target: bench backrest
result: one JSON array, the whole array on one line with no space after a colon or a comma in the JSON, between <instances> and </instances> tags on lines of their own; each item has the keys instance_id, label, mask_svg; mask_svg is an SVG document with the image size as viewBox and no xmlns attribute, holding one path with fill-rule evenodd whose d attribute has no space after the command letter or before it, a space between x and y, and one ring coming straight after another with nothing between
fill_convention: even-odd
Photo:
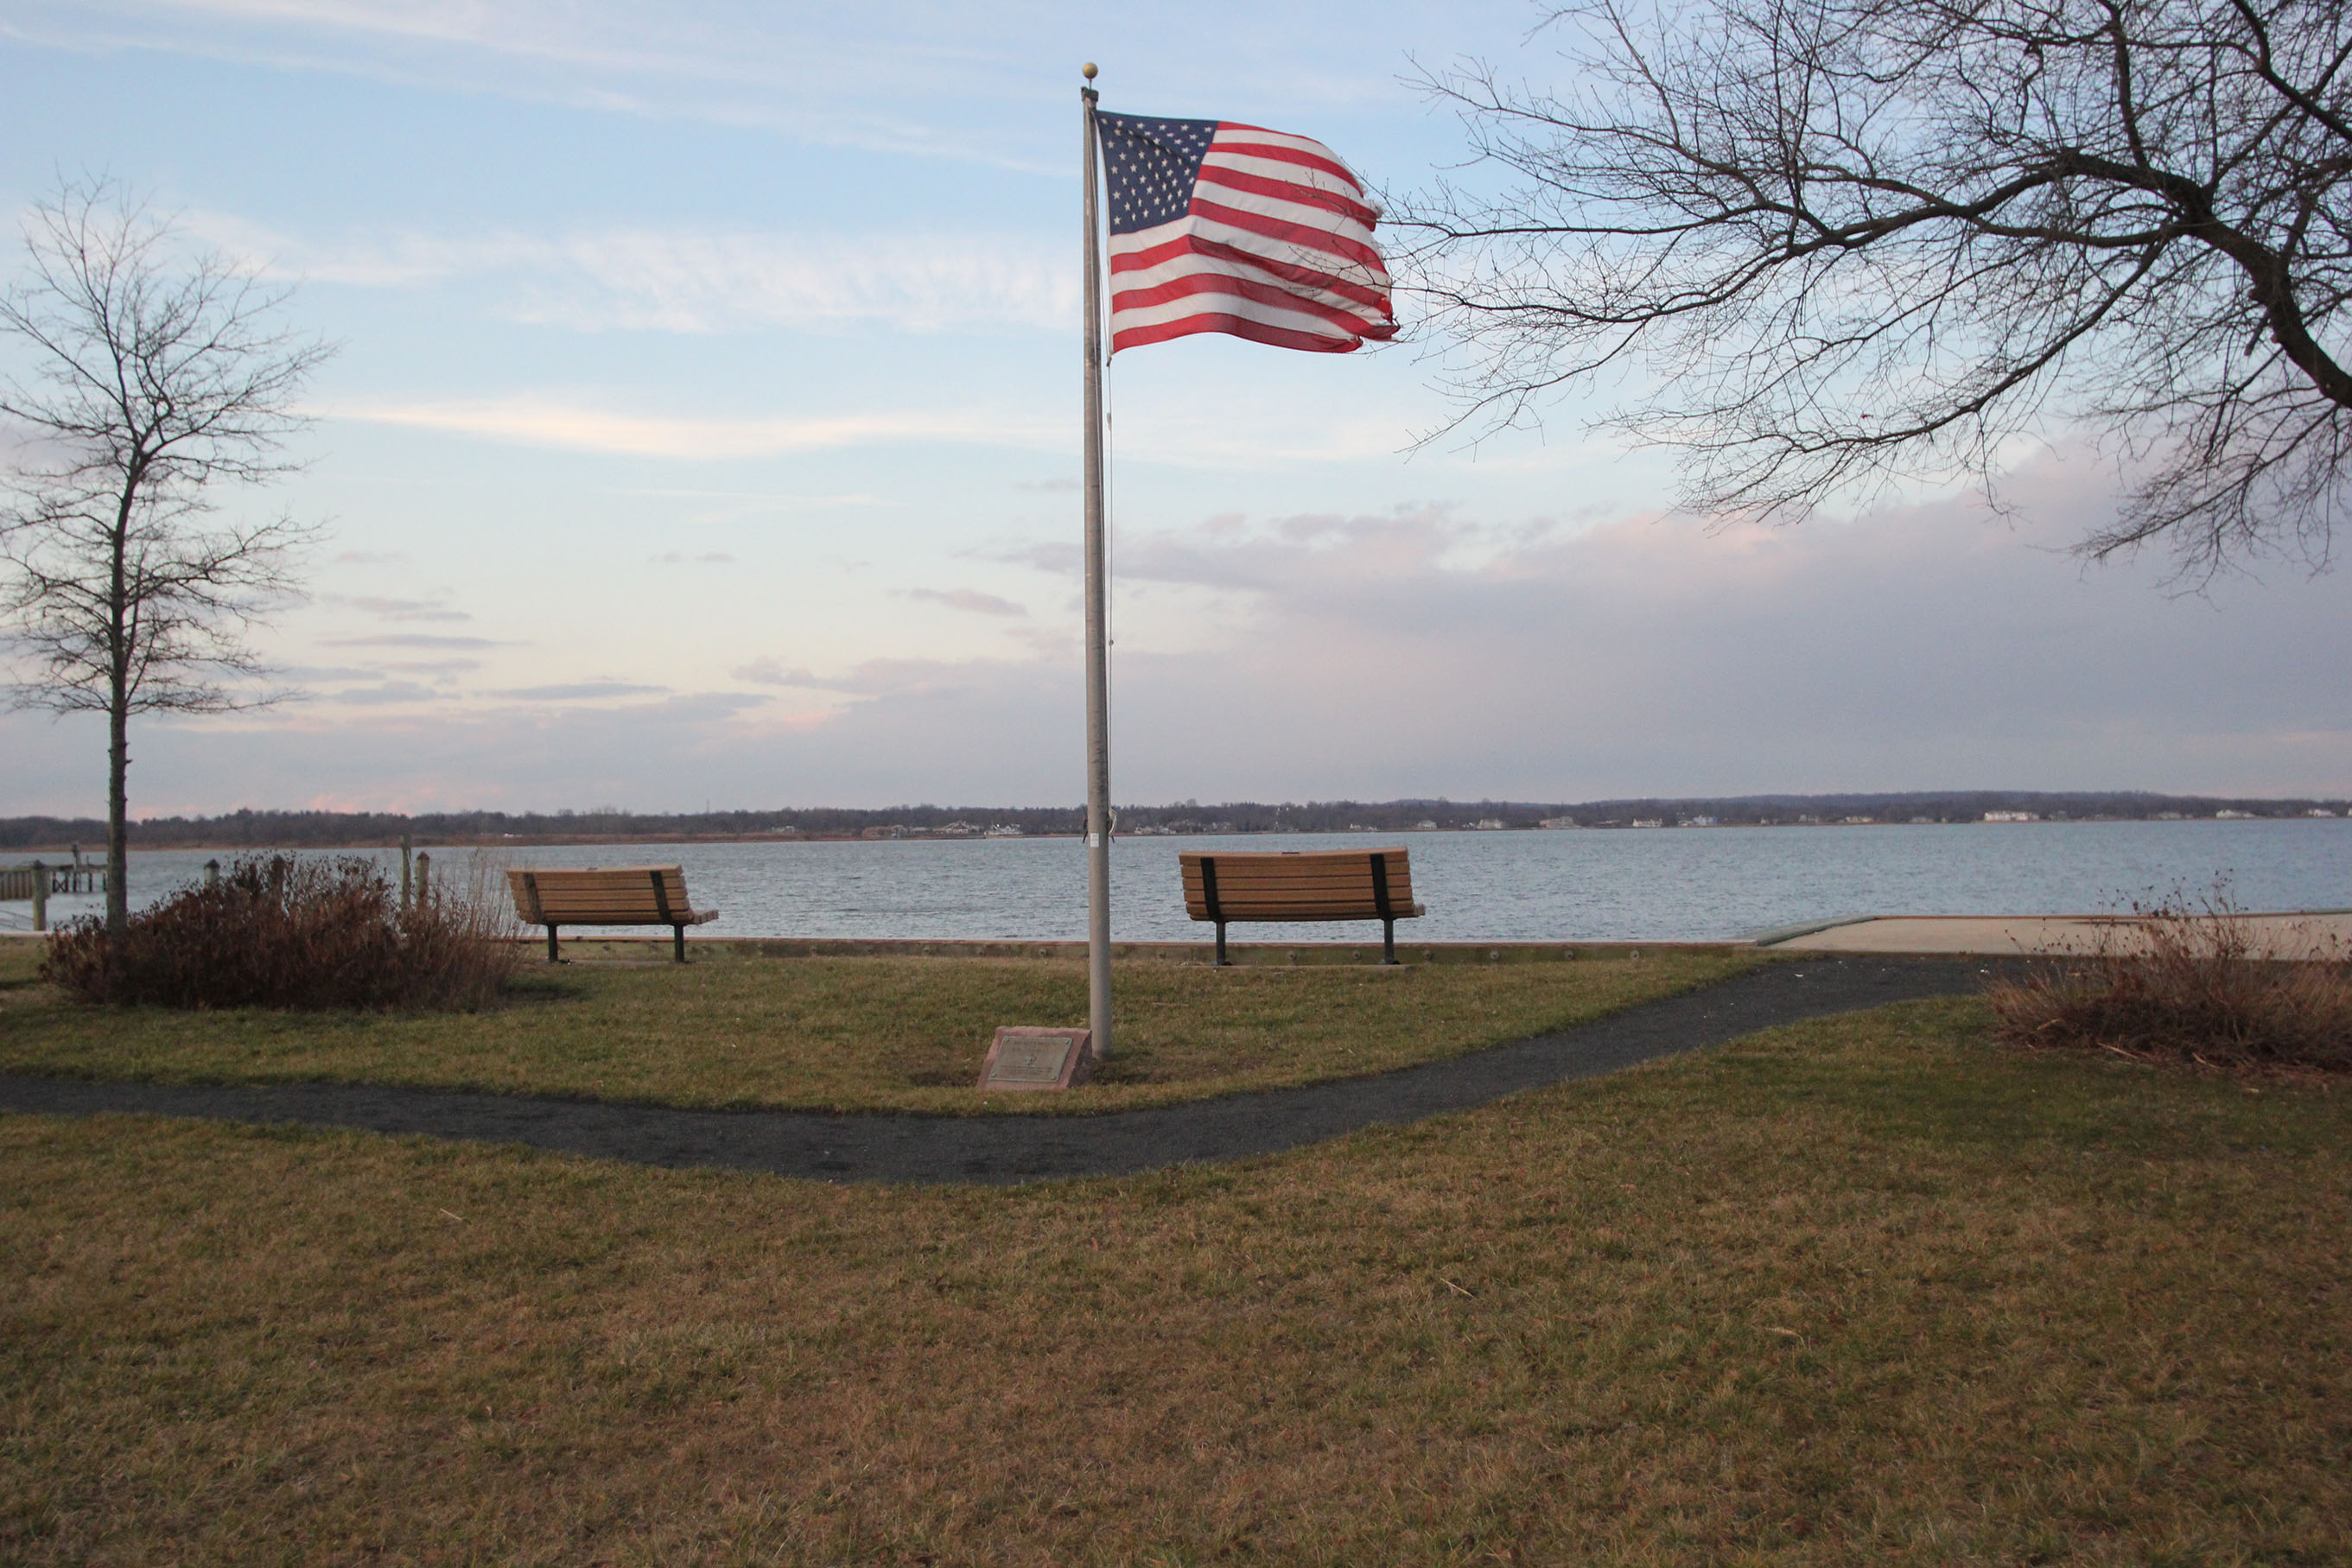
<instances>
[{"instance_id":1,"label":"bench backrest","mask_svg":"<svg viewBox=\"0 0 2352 1568\"><path fill-rule=\"evenodd\" d=\"M1409 916L1413 911L1409 861L1403 847L1336 852L1184 852L1179 854L1188 913L1196 920L1254 921L1390 918Z\"/></svg>"},{"instance_id":2,"label":"bench backrest","mask_svg":"<svg viewBox=\"0 0 2352 1568\"><path fill-rule=\"evenodd\" d=\"M530 924L591 922L657 925L684 919L692 913L680 866L657 867L514 869L508 872L518 915Z\"/></svg>"}]
</instances>

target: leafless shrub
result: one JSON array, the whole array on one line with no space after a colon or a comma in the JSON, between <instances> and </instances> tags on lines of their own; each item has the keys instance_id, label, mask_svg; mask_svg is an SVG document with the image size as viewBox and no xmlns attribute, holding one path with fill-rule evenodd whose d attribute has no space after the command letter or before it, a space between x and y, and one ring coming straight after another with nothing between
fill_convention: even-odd
<instances>
[{"instance_id":1,"label":"leafless shrub","mask_svg":"<svg viewBox=\"0 0 2352 1568\"><path fill-rule=\"evenodd\" d=\"M2336 943L2296 943L2315 957L2279 958L2221 887L2195 905L2179 894L2151 906L2135 906L2136 920L2107 925L2088 949L2033 968L2023 979L2000 981L1990 992L2000 1039L2027 1047L2103 1051L2147 1061L2194 1062L2218 1068L2295 1067L2336 1072L2352 1071L2352 958Z\"/></svg>"},{"instance_id":2,"label":"leafless shrub","mask_svg":"<svg viewBox=\"0 0 2352 1568\"><path fill-rule=\"evenodd\" d=\"M359 1008L476 1009L493 1003L521 961L511 916L487 882L495 869L477 862L456 887L432 890L405 908L381 866L362 857L311 858L278 853L240 859L215 883L192 885L131 918L118 939L98 917L67 925L53 938L42 975L85 1001L200 1009L254 1006L311 1009Z\"/></svg>"}]
</instances>

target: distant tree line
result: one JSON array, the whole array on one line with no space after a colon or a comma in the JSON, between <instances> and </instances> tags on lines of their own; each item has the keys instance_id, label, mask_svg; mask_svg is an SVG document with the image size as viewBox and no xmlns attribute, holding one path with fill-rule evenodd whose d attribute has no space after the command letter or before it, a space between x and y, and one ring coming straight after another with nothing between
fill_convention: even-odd
<instances>
[{"instance_id":1,"label":"distant tree line","mask_svg":"<svg viewBox=\"0 0 2352 1568\"><path fill-rule=\"evenodd\" d=\"M2027 812L2047 820L2150 820L2170 813L2191 818L2230 810L2259 818L2299 817L2316 808L2346 813L2347 800L2174 796L2138 791L2074 792L1983 790L1631 799L1570 803L1415 799L1388 801L1234 802L1122 807L1117 814L1119 832L1406 832L1418 830L1534 829L1548 823L1590 828L1694 824L1746 825L1981 821L1988 811ZM1074 834L1083 831L1083 807L908 806L876 809L819 808L665 814L600 809L544 812L471 811L415 814L247 810L217 816L152 818L128 823L129 842L141 848L323 848L393 844L404 834L420 843L573 842L966 835L1009 828L1026 835ZM106 823L100 818L0 817L0 850L23 851L81 844L95 856L105 844Z\"/></svg>"}]
</instances>

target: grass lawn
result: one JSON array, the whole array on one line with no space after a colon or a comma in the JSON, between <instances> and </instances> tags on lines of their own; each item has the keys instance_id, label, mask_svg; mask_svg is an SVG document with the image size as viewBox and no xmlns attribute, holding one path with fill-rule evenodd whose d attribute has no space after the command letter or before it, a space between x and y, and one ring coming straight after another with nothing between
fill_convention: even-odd
<instances>
[{"instance_id":1,"label":"grass lawn","mask_svg":"<svg viewBox=\"0 0 2352 1568\"><path fill-rule=\"evenodd\" d=\"M1231 1167L1003 1190L840 1188L760 1176L645 1170L516 1151L134 1119L0 1117L0 1561L1029 1563L2342 1563L2352 1475L2352 1092L1994 1049L1982 1003L1948 1000L1782 1030L1705 1054Z\"/></svg>"},{"instance_id":2,"label":"grass lawn","mask_svg":"<svg viewBox=\"0 0 2352 1568\"><path fill-rule=\"evenodd\" d=\"M1075 1113L1120 1109L1377 1071L1523 1038L1727 977L1756 961L1743 956L1654 952L1643 957L1539 964L1216 968L1153 963L1124 966L1118 975L1116 1054L1096 1083L1072 1093L979 1096L973 1086L994 1029L1004 1024L1084 1025L1087 1004L1082 961L856 957L767 958L714 947L683 968L662 961L527 968L510 1006L480 1014L319 1014L237 1009L205 1013L79 1006L32 979L39 954L33 943L0 943L0 1072L178 1082L357 1081L716 1107Z\"/></svg>"}]
</instances>

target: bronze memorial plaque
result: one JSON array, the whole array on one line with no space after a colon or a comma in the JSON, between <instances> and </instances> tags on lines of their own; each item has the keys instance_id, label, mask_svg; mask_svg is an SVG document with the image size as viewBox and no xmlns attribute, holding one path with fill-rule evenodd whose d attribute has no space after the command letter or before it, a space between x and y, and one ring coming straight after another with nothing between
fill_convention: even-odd
<instances>
[{"instance_id":1,"label":"bronze memorial plaque","mask_svg":"<svg viewBox=\"0 0 2352 1568\"><path fill-rule=\"evenodd\" d=\"M1008 1026L998 1030L984 1062L979 1082L980 1089L1045 1090L1067 1088L1087 1082L1093 1067L1089 1030Z\"/></svg>"}]
</instances>

